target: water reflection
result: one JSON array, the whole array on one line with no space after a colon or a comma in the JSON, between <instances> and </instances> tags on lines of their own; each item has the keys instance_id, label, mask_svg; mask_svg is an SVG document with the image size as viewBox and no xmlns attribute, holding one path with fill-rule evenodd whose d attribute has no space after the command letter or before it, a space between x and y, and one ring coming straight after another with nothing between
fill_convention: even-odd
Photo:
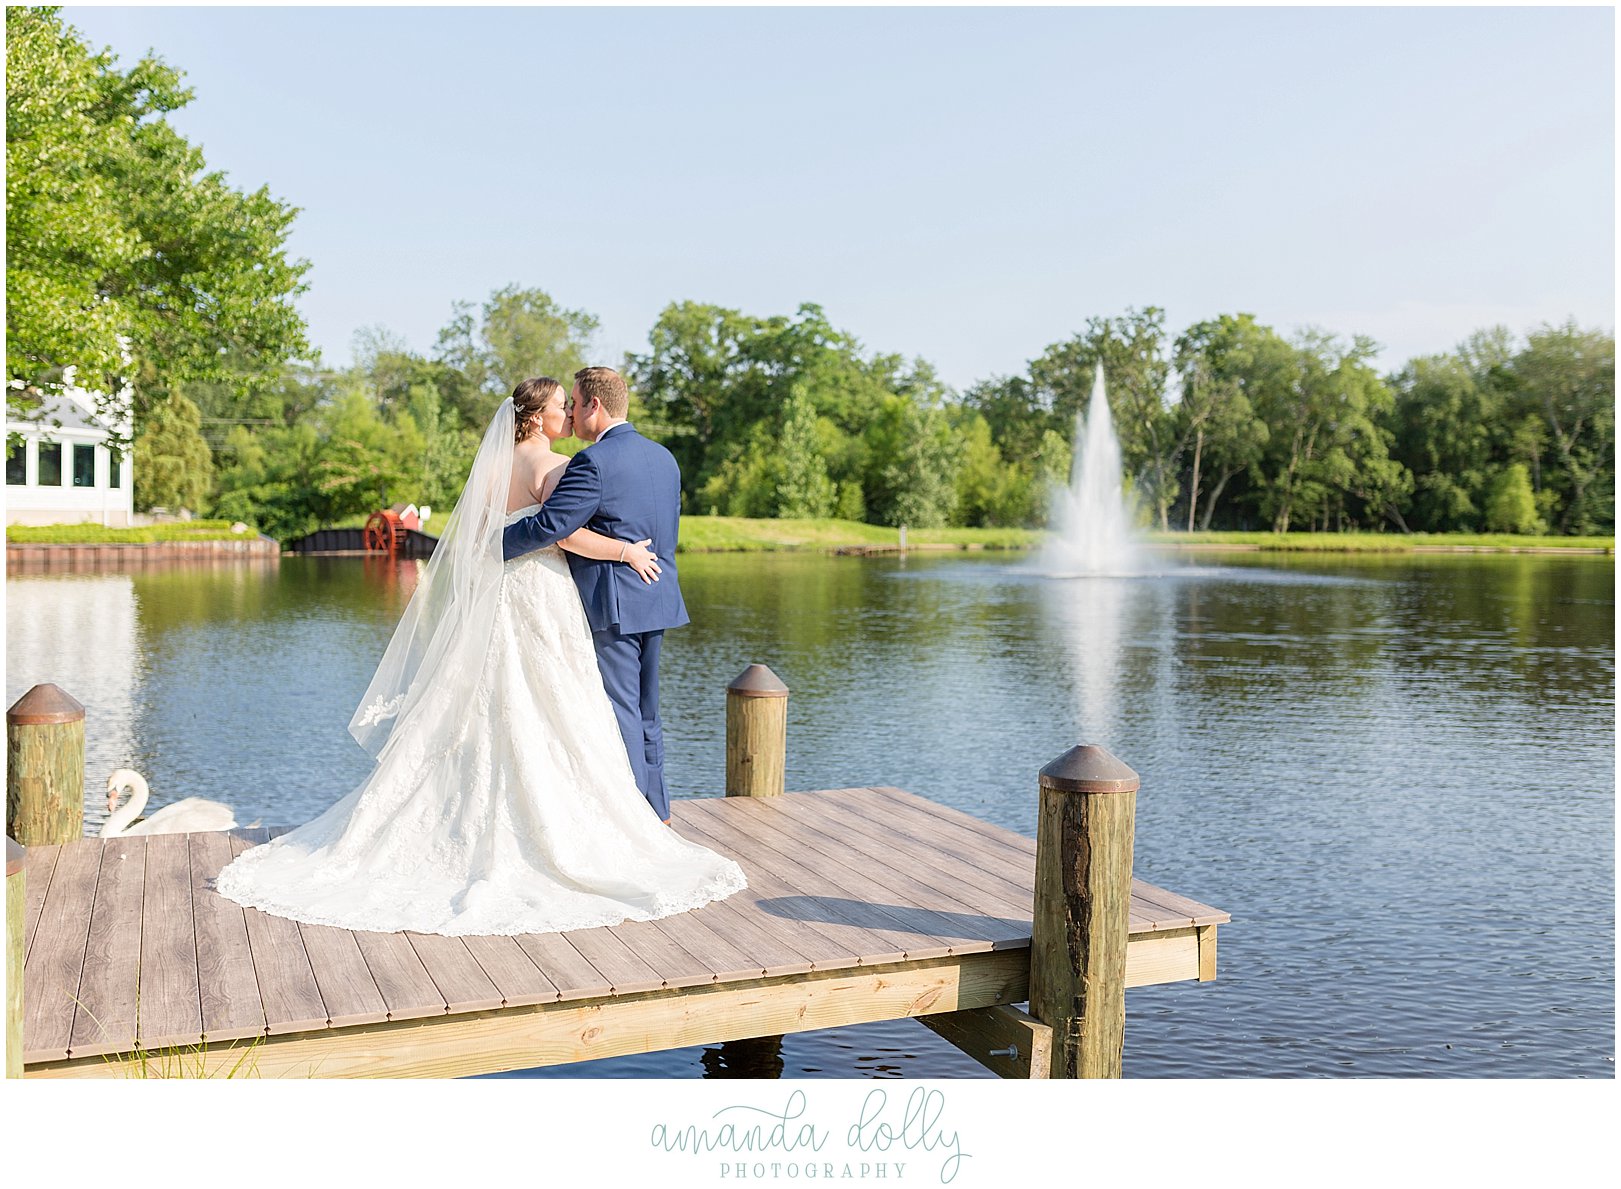
<instances>
[{"instance_id":1,"label":"water reflection","mask_svg":"<svg viewBox=\"0 0 1621 1189\"><path fill-rule=\"evenodd\" d=\"M1123 623L1129 600L1138 602L1151 589L1143 582L1120 578L1053 580L1042 584L1047 619L1061 635L1068 661L1067 674L1073 689L1076 741L1116 748L1121 746L1116 696L1119 686Z\"/></svg>"},{"instance_id":2,"label":"water reflection","mask_svg":"<svg viewBox=\"0 0 1621 1189\"><path fill-rule=\"evenodd\" d=\"M667 639L663 679L669 776L678 795L718 794L724 766L724 686L750 661L767 662L790 687L788 785L797 789L892 783L1029 835L1034 831L1037 769L1078 741L1101 741L1142 775L1136 847L1138 875L1232 911L1217 983L1135 989L1129 996L1125 1070L1132 1076L1614 1076L1614 566L1608 557L1232 557L1129 580L1055 581L1006 556L834 559L813 555L683 557L681 577L694 622ZM8 580L8 694L52 680L85 703L91 775L125 762L149 774L156 794L213 795L268 823L303 822L349 790L371 766L345 729L418 574L356 559L290 558L277 566ZM687 1076L779 1067L786 1077L989 1076L979 1065L912 1020L783 1037L780 1050L696 1048L555 1070L546 1077Z\"/></svg>"},{"instance_id":3,"label":"water reflection","mask_svg":"<svg viewBox=\"0 0 1621 1189\"><path fill-rule=\"evenodd\" d=\"M36 684L54 683L82 703L86 712L86 787L85 824L88 832L96 832L106 817L104 779L115 767L141 766L135 731L141 672L141 655L134 578L125 574L83 576L13 577L6 582L6 699L8 707Z\"/></svg>"}]
</instances>

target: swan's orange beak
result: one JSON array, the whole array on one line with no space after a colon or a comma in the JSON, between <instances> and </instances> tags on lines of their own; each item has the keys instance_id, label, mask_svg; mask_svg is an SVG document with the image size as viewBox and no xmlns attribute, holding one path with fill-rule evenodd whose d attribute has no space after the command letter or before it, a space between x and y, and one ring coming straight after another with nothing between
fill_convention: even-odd
<instances>
[{"instance_id":1,"label":"swan's orange beak","mask_svg":"<svg viewBox=\"0 0 1621 1189\"><path fill-rule=\"evenodd\" d=\"M115 787L109 787L107 801L107 808L109 813L115 812L119 799L119 790Z\"/></svg>"}]
</instances>

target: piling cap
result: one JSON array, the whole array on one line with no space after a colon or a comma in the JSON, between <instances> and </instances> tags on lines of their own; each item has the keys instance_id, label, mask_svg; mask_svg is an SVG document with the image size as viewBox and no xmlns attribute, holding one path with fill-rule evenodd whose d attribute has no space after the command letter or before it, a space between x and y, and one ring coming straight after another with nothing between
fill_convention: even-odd
<instances>
[{"instance_id":1,"label":"piling cap","mask_svg":"<svg viewBox=\"0 0 1621 1189\"><path fill-rule=\"evenodd\" d=\"M36 685L21 697L7 712L8 725L40 725L69 723L83 720L85 711L81 704L54 684L47 683Z\"/></svg>"},{"instance_id":2,"label":"piling cap","mask_svg":"<svg viewBox=\"0 0 1621 1189\"><path fill-rule=\"evenodd\" d=\"M767 666L755 663L750 665L727 686L728 692L748 697L770 697L785 698L789 696L789 689Z\"/></svg>"},{"instance_id":3,"label":"piling cap","mask_svg":"<svg viewBox=\"0 0 1621 1189\"><path fill-rule=\"evenodd\" d=\"M22 870L25 856L25 848L7 835L6 842L6 874L8 879Z\"/></svg>"},{"instance_id":4,"label":"piling cap","mask_svg":"<svg viewBox=\"0 0 1621 1189\"><path fill-rule=\"evenodd\" d=\"M1074 747L1044 767L1040 773L1040 786L1064 792L1094 793L1136 792L1140 785L1140 776L1100 745L1083 745Z\"/></svg>"}]
</instances>

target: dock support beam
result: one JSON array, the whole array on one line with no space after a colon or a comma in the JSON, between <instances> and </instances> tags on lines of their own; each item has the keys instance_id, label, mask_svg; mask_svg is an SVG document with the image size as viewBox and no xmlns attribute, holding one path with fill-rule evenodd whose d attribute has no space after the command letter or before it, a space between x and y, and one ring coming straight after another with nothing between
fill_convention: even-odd
<instances>
[{"instance_id":1,"label":"dock support beam","mask_svg":"<svg viewBox=\"0 0 1621 1189\"><path fill-rule=\"evenodd\" d=\"M23 1013L25 921L24 848L9 836L6 840L6 911L7 919L6 1000L6 1078L21 1078L23 1074Z\"/></svg>"},{"instance_id":2,"label":"dock support beam","mask_svg":"<svg viewBox=\"0 0 1621 1189\"><path fill-rule=\"evenodd\" d=\"M51 845L72 841L82 836L85 789L85 731L83 706L52 683L34 686L7 711L7 835L24 846Z\"/></svg>"},{"instance_id":3,"label":"dock support beam","mask_svg":"<svg viewBox=\"0 0 1621 1189\"><path fill-rule=\"evenodd\" d=\"M1117 1078L1121 1076L1125 1011L1125 984L1137 774L1100 746L1075 747L1040 772L1035 887L1031 953L1030 1013L1052 1028L1052 1078Z\"/></svg>"},{"instance_id":4,"label":"dock support beam","mask_svg":"<svg viewBox=\"0 0 1621 1189\"><path fill-rule=\"evenodd\" d=\"M1049 1079L1052 1075L1052 1029L1011 1004L984 1007L917 1017L918 1021L1001 1077L1017 1080Z\"/></svg>"},{"instance_id":5,"label":"dock support beam","mask_svg":"<svg viewBox=\"0 0 1621 1189\"><path fill-rule=\"evenodd\" d=\"M767 666L752 663L727 687L725 796L778 797L785 789L787 687Z\"/></svg>"}]
</instances>

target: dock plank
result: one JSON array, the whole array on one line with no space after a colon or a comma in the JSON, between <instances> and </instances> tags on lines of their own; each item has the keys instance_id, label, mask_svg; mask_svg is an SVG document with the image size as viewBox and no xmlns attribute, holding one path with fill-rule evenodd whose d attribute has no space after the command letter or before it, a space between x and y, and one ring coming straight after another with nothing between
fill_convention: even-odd
<instances>
[{"instance_id":1,"label":"dock plank","mask_svg":"<svg viewBox=\"0 0 1621 1189\"><path fill-rule=\"evenodd\" d=\"M31 950L40 917L61 848L57 845L25 847L24 872L25 896L25 964L27 953Z\"/></svg>"},{"instance_id":2,"label":"dock plank","mask_svg":"<svg viewBox=\"0 0 1621 1189\"><path fill-rule=\"evenodd\" d=\"M90 912L99 875L102 842L89 839L62 845L25 966L24 981L24 1063L67 1058L89 930Z\"/></svg>"},{"instance_id":3,"label":"dock plank","mask_svg":"<svg viewBox=\"0 0 1621 1189\"><path fill-rule=\"evenodd\" d=\"M727 982L762 977L766 972L759 957L738 947L710 923L720 921L718 914L700 915L704 910L700 909L672 915L651 923L674 944L679 946L691 956L699 968L707 972L709 981ZM676 985L666 978L666 986Z\"/></svg>"},{"instance_id":4,"label":"dock plank","mask_svg":"<svg viewBox=\"0 0 1621 1189\"><path fill-rule=\"evenodd\" d=\"M838 870L821 855L790 839L768 837L770 822L743 810L705 808L699 821L712 835L730 844L741 863L746 857L762 875L775 879L777 895L761 898L757 905L762 921L769 926L794 921L820 931L842 944L860 966L907 960L908 949L919 950L926 944L905 922L866 899L847 895L832 873Z\"/></svg>"},{"instance_id":5,"label":"dock plank","mask_svg":"<svg viewBox=\"0 0 1621 1189\"><path fill-rule=\"evenodd\" d=\"M356 931L353 935L385 1004L389 1020L419 1019L446 1014L449 1007L405 934Z\"/></svg>"},{"instance_id":6,"label":"dock plank","mask_svg":"<svg viewBox=\"0 0 1621 1189\"><path fill-rule=\"evenodd\" d=\"M380 1022L388 1018L388 1010L353 932L328 926L299 922L297 928L327 1015L327 1022L334 1027Z\"/></svg>"},{"instance_id":7,"label":"dock plank","mask_svg":"<svg viewBox=\"0 0 1621 1189\"><path fill-rule=\"evenodd\" d=\"M444 1000L449 1013L488 1010L502 1006L501 993L472 956L462 938L407 932L406 937Z\"/></svg>"},{"instance_id":8,"label":"dock plank","mask_svg":"<svg viewBox=\"0 0 1621 1189\"><path fill-rule=\"evenodd\" d=\"M1157 912L1167 920L1167 927L1178 928L1188 924L1199 926L1229 923L1232 918L1227 913L1145 881L1134 880L1133 895L1155 906Z\"/></svg>"},{"instance_id":9,"label":"dock plank","mask_svg":"<svg viewBox=\"0 0 1621 1189\"><path fill-rule=\"evenodd\" d=\"M535 964L538 970L557 988L559 999L563 1001L606 997L613 993L612 982L580 953L570 942L566 934L522 934L513 940Z\"/></svg>"},{"instance_id":10,"label":"dock plank","mask_svg":"<svg viewBox=\"0 0 1621 1189\"><path fill-rule=\"evenodd\" d=\"M956 808L892 786L869 786L863 789L828 790L837 795L858 795L864 792L876 793L887 803L904 807L911 812L923 814L940 822L953 824L977 834L997 839L1011 849L1026 854L1033 863L1036 850L1036 839L987 822Z\"/></svg>"},{"instance_id":11,"label":"dock plank","mask_svg":"<svg viewBox=\"0 0 1621 1189\"><path fill-rule=\"evenodd\" d=\"M1028 896L1033 894L1034 840L898 789L879 786L868 789L831 790L811 796L828 796L832 802L943 845L966 844L961 856L975 868L964 875L967 881L983 888L1011 884ZM1130 930L1135 933L1230 922L1229 914L1138 879L1133 879ZM1017 862L1019 855L1027 856L1024 863Z\"/></svg>"},{"instance_id":12,"label":"dock plank","mask_svg":"<svg viewBox=\"0 0 1621 1189\"><path fill-rule=\"evenodd\" d=\"M510 1007L555 1002L559 997L558 988L537 966L512 937L470 936L463 939L469 952L499 992L505 1005Z\"/></svg>"},{"instance_id":13,"label":"dock plank","mask_svg":"<svg viewBox=\"0 0 1621 1189\"><path fill-rule=\"evenodd\" d=\"M950 952L950 942L915 929L915 922L876 903L864 876L789 833L776 832L791 820L772 808L770 799L734 798L735 805L699 806L700 821L713 828L741 854L750 854L758 864L777 873L792 891L761 907L769 919L805 919L832 926L847 925L861 932L849 941L866 965L942 956Z\"/></svg>"},{"instance_id":14,"label":"dock plank","mask_svg":"<svg viewBox=\"0 0 1621 1189\"><path fill-rule=\"evenodd\" d=\"M815 797L783 797L776 809L793 824L778 827L860 873L859 885L875 897L882 896L921 931L926 929L949 943L953 953L979 952L987 949L1028 947L1030 940L1030 907L1017 896L985 896L960 881L961 863L952 863L943 875L940 849L922 846L898 831L877 827L871 820L847 811L840 804Z\"/></svg>"},{"instance_id":15,"label":"dock plank","mask_svg":"<svg viewBox=\"0 0 1621 1189\"><path fill-rule=\"evenodd\" d=\"M196 944L197 976L204 1039L211 1043L263 1035L267 1028L243 908L213 891L213 881L232 856L230 839L221 832L200 832L187 835Z\"/></svg>"},{"instance_id":16,"label":"dock plank","mask_svg":"<svg viewBox=\"0 0 1621 1189\"><path fill-rule=\"evenodd\" d=\"M988 823L976 823L970 818L955 820L938 817L925 811L928 803L896 798L885 788L864 788L815 793L801 800L798 808L838 815L854 815L871 822L876 835L907 838L915 849L919 844L936 856L950 855L952 879L1023 906L1026 913L1030 913L1034 891L1034 858L1011 840L1019 838Z\"/></svg>"},{"instance_id":17,"label":"dock plank","mask_svg":"<svg viewBox=\"0 0 1621 1189\"><path fill-rule=\"evenodd\" d=\"M159 834L147 838L139 963L138 1033L143 1049L200 1044L203 1034L190 859L187 834Z\"/></svg>"},{"instance_id":18,"label":"dock plank","mask_svg":"<svg viewBox=\"0 0 1621 1189\"><path fill-rule=\"evenodd\" d=\"M609 983L612 995L623 995L663 988L663 979L655 970L628 948L623 940L608 929L598 928L571 931L566 936L569 942Z\"/></svg>"},{"instance_id":19,"label":"dock plank","mask_svg":"<svg viewBox=\"0 0 1621 1189\"><path fill-rule=\"evenodd\" d=\"M935 814L931 803L897 789L879 788L834 790L809 795L820 803L823 796L832 813L855 812L893 831L896 839L911 840L933 852L948 850L959 859L951 871L968 896L983 893L1027 914L1032 911L1034 870L1033 845L1021 836L956 812ZM1129 910L1129 931L1135 935L1188 924L1140 894L1151 886L1135 880Z\"/></svg>"},{"instance_id":20,"label":"dock plank","mask_svg":"<svg viewBox=\"0 0 1621 1189\"><path fill-rule=\"evenodd\" d=\"M274 1035L326 1027L329 1017L297 923L251 908L243 909L268 1034ZM268 831L262 827L233 831L229 837L233 856L268 840Z\"/></svg>"},{"instance_id":21,"label":"dock plank","mask_svg":"<svg viewBox=\"0 0 1621 1189\"><path fill-rule=\"evenodd\" d=\"M1033 908L1033 869L1029 885L1018 875L997 875L996 868L1007 861L996 843L978 832L936 823L904 806L889 804L877 790L848 790L857 796L828 798L819 793L795 800L786 810L802 817L826 819L830 829L851 828L859 851L869 859L878 860L889 850L895 857L906 856L930 873L948 872L953 891L964 903L989 913L1004 915L1023 921L1027 939ZM942 865L942 856L950 856L949 865Z\"/></svg>"},{"instance_id":22,"label":"dock plank","mask_svg":"<svg viewBox=\"0 0 1621 1189\"><path fill-rule=\"evenodd\" d=\"M895 970L919 972L920 981L904 1003L906 1015L956 996L955 980L998 963L1016 962L1029 937L1034 877L1034 841L902 791L879 787L790 794L770 799L691 798L673 805L678 832L741 863L751 885L727 899L656 921L514 938L362 933L302 924L237 906L212 891L214 877L231 857L287 828L77 842L29 852L24 1056L31 1074L118 1075L104 1054L266 1036L266 1045L312 1045L296 1071L321 1076L328 1042L338 1068L378 1070L354 1040L456 1014L471 1028L499 1013L513 1028L512 1068L536 1061L524 1014L567 1010L583 1021L663 995L670 998L671 1028L702 1028L698 1005L741 993L740 1011L803 980L879 977L878 991ZM1137 880L1133 884L1128 985L1214 977L1214 927L1231 919L1224 912ZM960 1003L1010 1003L1005 988ZM867 1019L871 1010L855 1004L834 1013ZM235 1059L228 1048L205 1056L227 1067Z\"/></svg>"},{"instance_id":23,"label":"dock plank","mask_svg":"<svg viewBox=\"0 0 1621 1189\"><path fill-rule=\"evenodd\" d=\"M127 1051L135 1042L141 948L145 858L148 838L138 836L111 838L101 843L101 863L92 908L69 1050L70 1056L89 1056Z\"/></svg>"},{"instance_id":24,"label":"dock plank","mask_svg":"<svg viewBox=\"0 0 1621 1189\"><path fill-rule=\"evenodd\" d=\"M752 856L735 854L723 839L704 830L700 824L676 808L676 825L684 836L739 861L749 880L749 886L719 903L706 906L700 913L725 911L731 915L725 926L749 952L762 955L770 976L855 967L860 960L849 945L832 938L809 922L765 914L760 904L766 899L792 893L788 885L756 864Z\"/></svg>"}]
</instances>

